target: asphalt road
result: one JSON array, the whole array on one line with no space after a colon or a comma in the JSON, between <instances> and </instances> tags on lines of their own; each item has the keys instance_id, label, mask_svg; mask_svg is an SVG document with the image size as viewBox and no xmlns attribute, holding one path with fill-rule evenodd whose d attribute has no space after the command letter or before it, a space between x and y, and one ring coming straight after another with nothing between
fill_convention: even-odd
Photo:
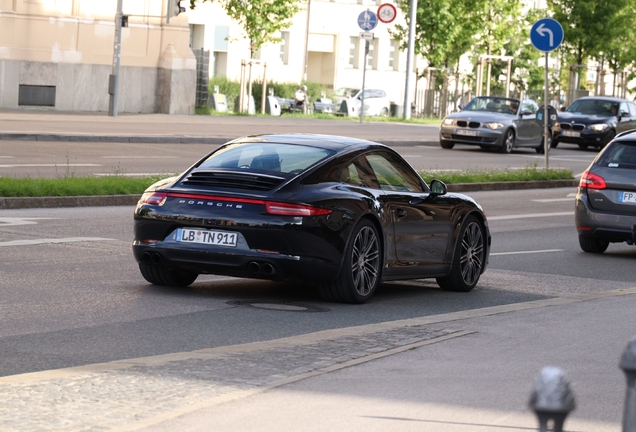
<instances>
[{"instance_id":1,"label":"asphalt road","mask_svg":"<svg viewBox=\"0 0 636 432\"><path fill-rule=\"evenodd\" d=\"M14 141L0 140L0 176L31 177L50 177L96 175L171 175L182 171L219 146L210 144L176 144L172 143L158 144L128 143ZM538 155L533 149L517 149L508 155L482 150L476 146L456 145L453 150L442 150L437 143L410 145L394 144L390 145L406 158L417 170L493 169L498 168L522 169L531 166L544 167L544 155ZM571 169L575 175L584 171L596 155L596 151L583 151L574 146L563 145L550 152L549 166L553 168L559 167Z\"/></svg>"},{"instance_id":2,"label":"asphalt road","mask_svg":"<svg viewBox=\"0 0 636 432\"><path fill-rule=\"evenodd\" d=\"M0 376L115 360L267 340L329 329L431 315L575 294L600 292L633 286L633 265L636 249L625 245L611 245L607 253L599 256L582 253L579 248L573 223L573 188L470 193L482 204L490 221L493 245L489 268L476 289L469 293L444 293L430 280L385 284L368 304L357 306L322 302L312 291L294 284L256 281L205 276L185 290L147 285L139 273L131 253L132 225L132 207L5 210L0 216L0 312ZM247 300L260 303L295 302L318 308L313 312L300 312L231 305L228 301Z\"/></svg>"}]
</instances>

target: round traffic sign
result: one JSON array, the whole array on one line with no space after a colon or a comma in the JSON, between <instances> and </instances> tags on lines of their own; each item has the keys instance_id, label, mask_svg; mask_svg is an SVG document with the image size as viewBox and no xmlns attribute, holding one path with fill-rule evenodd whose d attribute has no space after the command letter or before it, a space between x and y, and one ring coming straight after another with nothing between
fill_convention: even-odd
<instances>
[{"instance_id":1,"label":"round traffic sign","mask_svg":"<svg viewBox=\"0 0 636 432\"><path fill-rule=\"evenodd\" d=\"M377 12L378 18L381 22L386 23L390 23L396 18L397 12L396 8L393 4L386 3L379 6Z\"/></svg>"},{"instance_id":2,"label":"round traffic sign","mask_svg":"<svg viewBox=\"0 0 636 432\"><path fill-rule=\"evenodd\" d=\"M534 23L531 29L530 34L531 41L534 47L543 52L549 52L559 47L563 40L564 34L563 28L559 22L551 18L543 18Z\"/></svg>"},{"instance_id":3,"label":"round traffic sign","mask_svg":"<svg viewBox=\"0 0 636 432\"><path fill-rule=\"evenodd\" d=\"M377 25L377 17L375 13L370 11L368 9L360 14L357 21L360 28L364 31L369 31L374 29Z\"/></svg>"}]
</instances>

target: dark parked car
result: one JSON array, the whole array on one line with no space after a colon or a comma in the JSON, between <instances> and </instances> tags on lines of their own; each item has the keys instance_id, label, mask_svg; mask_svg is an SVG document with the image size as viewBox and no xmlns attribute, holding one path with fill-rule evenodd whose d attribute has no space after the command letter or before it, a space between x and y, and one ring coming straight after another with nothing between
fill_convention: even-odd
<instances>
[{"instance_id":1,"label":"dark parked car","mask_svg":"<svg viewBox=\"0 0 636 432\"><path fill-rule=\"evenodd\" d=\"M594 253L603 253L611 242L626 242L631 245L636 244L636 131L630 131L619 135L601 151L586 171L582 175L576 197L575 214L575 221L578 233L580 246L583 251Z\"/></svg>"},{"instance_id":2,"label":"dark parked car","mask_svg":"<svg viewBox=\"0 0 636 432\"><path fill-rule=\"evenodd\" d=\"M609 97L583 97L578 99L564 111L558 114L558 119L553 128L553 138L552 147L556 147L562 143L577 144L582 150L590 147L601 148L611 141L617 133L636 128L636 104L624 99Z\"/></svg>"},{"instance_id":3,"label":"dark parked car","mask_svg":"<svg viewBox=\"0 0 636 432\"><path fill-rule=\"evenodd\" d=\"M154 285L187 286L203 273L267 279L297 278L316 282L324 298L333 301L361 303L369 299L381 281L426 278L435 278L442 289L453 291L470 291L477 283L487 264L490 246L488 223L480 206L467 196L447 192L446 185L435 179L428 185L398 153L383 145L359 139L318 135L289 134L252 136L232 141L202 158L184 173L155 183L144 193L135 210L133 251L143 277Z\"/></svg>"},{"instance_id":4,"label":"dark parked car","mask_svg":"<svg viewBox=\"0 0 636 432\"><path fill-rule=\"evenodd\" d=\"M440 146L445 149L452 149L457 144L479 145L481 148L497 150L503 153L510 153L514 147L530 147L535 149L537 153L544 153L543 136L543 126L536 119L537 104L531 100L523 101L518 99L484 96L475 98L460 111L448 115L442 122L440 129Z\"/></svg>"}]
</instances>

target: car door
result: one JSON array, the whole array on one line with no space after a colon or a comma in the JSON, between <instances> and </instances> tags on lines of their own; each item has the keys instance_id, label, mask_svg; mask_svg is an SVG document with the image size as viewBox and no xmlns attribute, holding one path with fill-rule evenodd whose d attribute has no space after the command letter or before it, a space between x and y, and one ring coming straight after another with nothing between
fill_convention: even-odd
<instances>
[{"instance_id":1,"label":"car door","mask_svg":"<svg viewBox=\"0 0 636 432\"><path fill-rule=\"evenodd\" d=\"M373 171L380 187L386 196L386 207L393 225L395 253L405 272L411 271L415 268L427 267L432 268L443 266L451 234L451 207L444 196L433 196L412 168L398 156L390 152L373 152L365 155L367 160Z\"/></svg>"},{"instance_id":2,"label":"car door","mask_svg":"<svg viewBox=\"0 0 636 432\"><path fill-rule=\"evenodd\" d=\"M629 106L628 107L628 102L621 102L619 106L618 112L618 116L617 133L636 128L636 117L632 113Z\"/></svg>"},{"instance_id":3,"label":"car door","mask_svg":"<svg viewBox=\"0 0 636 432\"><path fill-rule=\"evenodd\" d=\"M536 113L533 108L526 104L522 103L519 109L518 115L518 119L516 120L518 137L517 138L518 146L530 146L534 147L538 146L541 141L542 128L537 122L536 117Z\"/></svg>"}]
</instances>

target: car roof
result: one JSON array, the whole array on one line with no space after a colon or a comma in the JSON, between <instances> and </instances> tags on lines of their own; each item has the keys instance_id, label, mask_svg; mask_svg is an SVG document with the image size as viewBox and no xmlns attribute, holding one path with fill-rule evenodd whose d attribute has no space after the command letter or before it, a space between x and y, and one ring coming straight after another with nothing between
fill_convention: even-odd
<instances>
[{"instance_id":1,"label":"car roof","mask_svg":"<svg viewBox=\"0 0 636 432\"><path fill-rule=\"evenodd\" d=\"M578 98L573 102L575 102L579 100L598 100L614 102L628 102L628 100L621 98L606 96L586 96Z\"/></svg>"},{"instance_id":2,"label":"car roof","mask_svg":"<svg viewBox=\"0 0 636 432\"><path fill-rule=\"evenodd\" d=\"M231 141L227 144L257 142L262 143L303 145L332 150L338 152L346 150L357 150L371 147L388 148L382 144L362 139L347 137L330 135L314 134L268 134L248 136Z\"/></svg>"}]
</instances>

